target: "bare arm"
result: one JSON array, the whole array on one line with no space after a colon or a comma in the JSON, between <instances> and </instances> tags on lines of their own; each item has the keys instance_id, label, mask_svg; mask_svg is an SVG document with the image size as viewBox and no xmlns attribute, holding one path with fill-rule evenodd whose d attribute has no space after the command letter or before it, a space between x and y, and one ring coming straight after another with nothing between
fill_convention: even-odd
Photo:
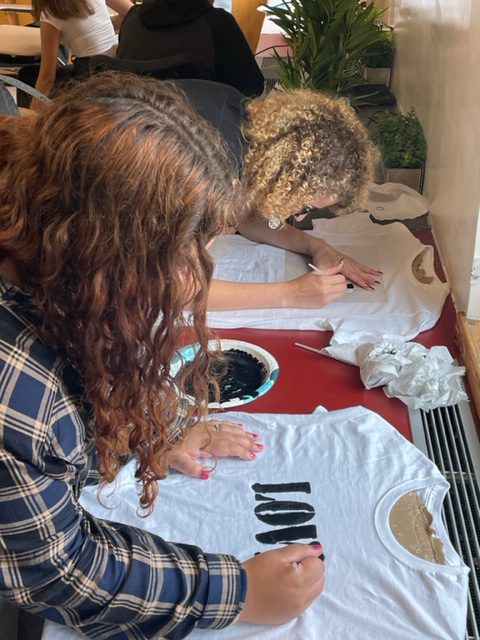
<instances>
[{"instance_id":1,"label":"bare arm","mask_svg":"<svg viewBox=\"0 0 480 640\"><path fill-rule=\"evenodd\" d=\"M107 0L106 5L121 16L125 16L132 7L133 3L129 0Z\"/></svg>"},{"instance_id":2,"label":"bare arm","mask_svg":"<svg viewBox=\"0 0 480 640\"><path fill-rule=\"evenodd\" d=\"M346 289L345 277L340 273L341 267L339 259L331 268L322 269L324 275L312 272L286 282L270 283L254 283L213 280L209 291L208 308L212 310L227 310L257 308L319 308L342 296ZM238 231L250 240L279 247L288 250L312 256L311 236L289 225L279 229L270 229L265 218L254 215L238 227ZM325 243L319 239L319 243Z\"/></svg>"},{"instance_id":3,"label":"bare arm","mask_svg":"<svg viewBox=\"0 0 480 640\"><path fill-rule=\"evenodd\" d=\"M251 240L275 246L306 255L312 257L312 262L323 271L334 266L343 260L341 272L347 279L366 289L374 289L381 272L376 269L362 264L340 252L320 238L311 235L290 225L286 225L280 229L269 229L267 221L258 216L251 216L237 229L241 234Z\"/></svg>"},{"instance_id":4,"label":"bare arm","mask_svg":"<svg viewBox=\"0 0 480 640\"><path fill-rule=\"evenodd\" d=\"M317 239L323 245L329 246L322 240L313 238L308 234L288 224L278 229L271 229L268 225L268 221L263 217L256 215L252 215L238 227L238 232L247 238L253 241L278 247L307 255L312 255L312 249Z\"/></svg>"},{"instance_id":5,"label":"bare arm","mask_svg":"<svg viewBox=\"0 0 480 640\"><path fill-rule=\"evenodd\" d=\"M116 14L110 17L113 25L115 33L118 34L120 30L121 26L126 15L133 5L129 0L107 0L107 4Z\"/></svg>"},{"instance_id":6,"label":"bare arm","mask_svg":"<svg viewBox=\"0 0 480 640\"><path fill-rule=\"evenodd\" d=\"M289 281L276 283L255 283L214 280L211 285L208 298L208 309L213 310L229 310L255 308L320 308L343 296L346 290L346 278L371 291L377 282L380 272L364 265L341 253L324 241L292 226L288 225L280 229L270 229L266 220L259 216L252 216L238 227L238 231L250 240L278 247L312 257L312 262L322 271L322 275L313 271Z\"/></svg>"},{"instance_id":7,"label":"bare arm","mask_svg":"<svg viewBox=\"0 0 480 640\"><path fill-rule=\"evenodd\" d=\"M286 296L287 283L259 283L237 282L218 280L213 280L210 287L208 298L208 308L211 310L227 310L251 308L281 308L285 306L287 295Z\"/></svg>"},{"instance_id":8,"label":"bare arm","mask_svg":"<svg viewBox=\"0 0 480 640\"><path fill-rule=\"evenodd\" d=\"M52 25L46 22L40 22L41 49L41 58L39 74L35 88L45 95L49 94L55 82L57 69L57 59L61 36L61 32ZM32 109L38 110L41 104L38 100L32 100Z\"/></svg>"},{"instance_id":9,"label":"bare arm","mask_svg":"<svg viewBox=\"0 0 480 640\"><path fill-rule=\"evenodd\" d=\"M213 310L229 310L255 308L319 308L342 296L346 290L346 281L344 276L340 273L341 265L337 264L332 268L324 270L324 276L313 271L289 281L274 283L254 283L213 280L210 287L208 298L208 309Z\"/></svg>"}]
</instances>

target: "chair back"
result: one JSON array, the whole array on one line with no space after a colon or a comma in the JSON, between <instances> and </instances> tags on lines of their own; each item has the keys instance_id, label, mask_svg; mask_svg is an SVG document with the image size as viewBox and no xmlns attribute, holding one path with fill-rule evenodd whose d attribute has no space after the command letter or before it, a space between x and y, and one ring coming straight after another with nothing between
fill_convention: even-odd
<instances>
[{"instance_id":1,"label":"chair back","mask_svg":"<svg viewBox=\"0 0 480 640\"><path fill-rule=\"evenodd\" d=\"M19 115L19 110L12 95L7 87L9 85L17 88L45 103L49 103L51 100L35 89L13 77L0 75L0 115Z\"/></svg>"},{"instance_id":2,"label":"chair back","mask_svg":"<svg viewBox=\"0 0 480 640\"><path fill-rule=\"evenodd\" d=\"M177 55L161 59L144 61L119 59L104 55L96 55L78 60L79 64L90 74L98 73L107 70L112 70L147 75L160 79L175 79L182 78L212 80L212 75L211 69L200 61L195 59L191 56Z\"/></svg>"}]
</instances>

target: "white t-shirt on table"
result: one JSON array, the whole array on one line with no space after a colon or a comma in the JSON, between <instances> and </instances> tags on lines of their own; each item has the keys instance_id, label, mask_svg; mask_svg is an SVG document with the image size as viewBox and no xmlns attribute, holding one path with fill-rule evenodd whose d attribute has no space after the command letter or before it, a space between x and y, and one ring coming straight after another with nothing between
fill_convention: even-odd
<instances>
[{"instance_id":1,"label":"white t-shirt on table","mask_svg":"<svg viewBox=\"0 0 480 640\"><path fill-rule=\"evenodd\" d=\"M65 45L75 57L81 57L104 54L117 44L118 40L113 27L105 0L88 0L95 13L84 18L73 18L66 20L62 20L42 12L39 21L49 23L61 32L61 43Z\"/></svg>"},{"instance_id":2,"label":"white t-shirt on table","mask_svg":"<svg viewBox=\"0 0 480 640\"><path fill-rule=\"evenodd\" d=\"M196 640L465 640L468 585L468 570L452 546L442 523L441 508L448 484L435 465L380 416L361 406L332 412L321 409L310 415L226 413L221 416L243 422L248 430L259 433L266 450L252 463L234 459L219 459L217 468L211 479L205 482L174 473L159 484L159 493L153 514L143 519L139 513L134 461L122 469L114 486L106 488L98 502L96 487L85 487L80 500L85 509L96 516L130 524L149 530L168 540L195 544L206 550L233 554L243 561L255 554L292 542L322 542L325 551L326 582L324 591L300 617L282 626L261 626L237 624L220 631L196 630L188 637ZM398 499L411 491L416 492L433 517L433 527L442 544L446 564L437 564L413 555L396 540L389 526L389 513ZM81 640L78 633L47 621L42 640Z\"/></svg>"},{"instance_id":3,"label":"white t-shirt on table","mask_svg":"<svg viewBox=\"0 0 480 640\"><path fill-rule=\"evenodd\" d=\"M429 329L438 321L448 292L448 285L440 281L434 271L434 247L424 245L401 223L382 225L373 223L367 213L359 212L336 218L315 220L312 235L320 237L342 252L367 265L383 271L380 284L375 291L366 291L358 287L326 306L316 309L288 308L248 309L208 312L208 325L214 328L228 328L245 327L270 329L333 330L332 343L359 341L371 341L372 336L399 337L409 341L422 331ZM214 277L221 280L245 282L277 282L289 280L309 270L306 257L271 246L252 242L237 234L217 237L209 250L215 262ZM426 278L421 283L412 273L412 262L418 256Z\"/></svg>"}]
</instances>

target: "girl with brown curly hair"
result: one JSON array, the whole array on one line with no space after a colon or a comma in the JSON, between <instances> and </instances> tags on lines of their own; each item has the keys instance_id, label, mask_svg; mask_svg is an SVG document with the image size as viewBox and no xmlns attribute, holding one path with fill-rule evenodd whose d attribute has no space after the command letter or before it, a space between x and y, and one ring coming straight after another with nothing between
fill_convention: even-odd
<instances>
[{"instance_id":1,"label":"girl with brown curly hair","mask_svg":"<svg viewBox=\"0 0 480 640\"><path fill-rule=\"evenodd\" d=\"M207 553L191 545L171 543L135 527L95 519L82 509L77 498L97 456L97 471L103 483L113 481L126 456L136 456L141 507L153 510L159 483L169 466L205 479L209 474L194 459L205 447L215 456L235 456L252 461L263 446L241 426L222 419L220 431L204 420L212 356L207 350L206 297L213 270L207 247L213 237L242 216L236 204L245 200L215 132L191 110L185 99L168 85L140 78L106 75L93 78L46 106L37 118L4 118L0 123L0 525L0 595L26 609L81 631L87 637L119 639L183 638L195 627L217 629L239 620L272 624L284 622L300 613L323 589L323 564L318 558L322 548L297 545L259 555L241 564L232 556ZM187 410L177 398L169 364L185 330L184 309L190 308L192 337L201 345L190 377L196 404Z\"/></svg>"},{"instance_id":2,"label":"girl with brown curly hair","mask_svg":"<svg viewBox=\"0 0 480 640\"><path fill-rule=\"evenodd\" d=\"M250 218L237 227L240 233L250 239L311 256L312 262L324 275L312 272L288 282L263 284L214 281L209 298L209 309L288 307L320 308L345 294L347 279L370 291L378 284L379 271L362 264L339 252L325 242L289 225L279 223L307 207L336 206L338 213L344 213L361 206L371 181L374 153L367 131L346 100L307 90L276 91L248 101L233 88L201 80L179 80L178 84L200 113L218 129L227 142L242 178L256 209Z\"/></svg>"}]
</instances>

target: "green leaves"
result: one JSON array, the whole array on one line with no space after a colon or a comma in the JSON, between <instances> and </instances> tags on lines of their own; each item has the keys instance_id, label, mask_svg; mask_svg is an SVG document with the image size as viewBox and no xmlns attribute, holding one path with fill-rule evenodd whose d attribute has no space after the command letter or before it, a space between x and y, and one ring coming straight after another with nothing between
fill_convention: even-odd
<instances>
[{"instance_id":1,"label":"green leaves","mask_svg":"<svg viewBox=\"0 0 480 640\"><path fill-rule=\"evenodd\" d=\"M379 23L383 11L377 9L373 3L368 5L361 0L287 0L285 5L265 8L266 13L273 16L273 20L284 32L293 54L282 61L280 56L276 55L280 68L280 82L285 88L306 87L349 96L349 92L352 87L363 83L361 59L368 47L389 38L389 33L382 30Z\"/></svg>"},{"instance_id":2,"label":"green leaves","mask_svg":"<svg viewBox=\"0 0 480 640\"><path fill-rule=\"evenodd\" d=\"M380 149L384 166L388 168L420 168L426 161L427 145L422 126L413 108L406 115L396 112L384 112L377 122L377 131L374 137L374 141Z\"/></svg>"},{"instance_id":3,"label":"green leaves","mask_svg":"<svg viewBox=\"0 0 480 640\"><path fill-rule=\"evenodd\" d=\"M392 67L394 58L394 49L392 40L389 38L374 43L367 48L362 55L362 62L367 67L373 68Z\"/></svg>"}]
</instances>

